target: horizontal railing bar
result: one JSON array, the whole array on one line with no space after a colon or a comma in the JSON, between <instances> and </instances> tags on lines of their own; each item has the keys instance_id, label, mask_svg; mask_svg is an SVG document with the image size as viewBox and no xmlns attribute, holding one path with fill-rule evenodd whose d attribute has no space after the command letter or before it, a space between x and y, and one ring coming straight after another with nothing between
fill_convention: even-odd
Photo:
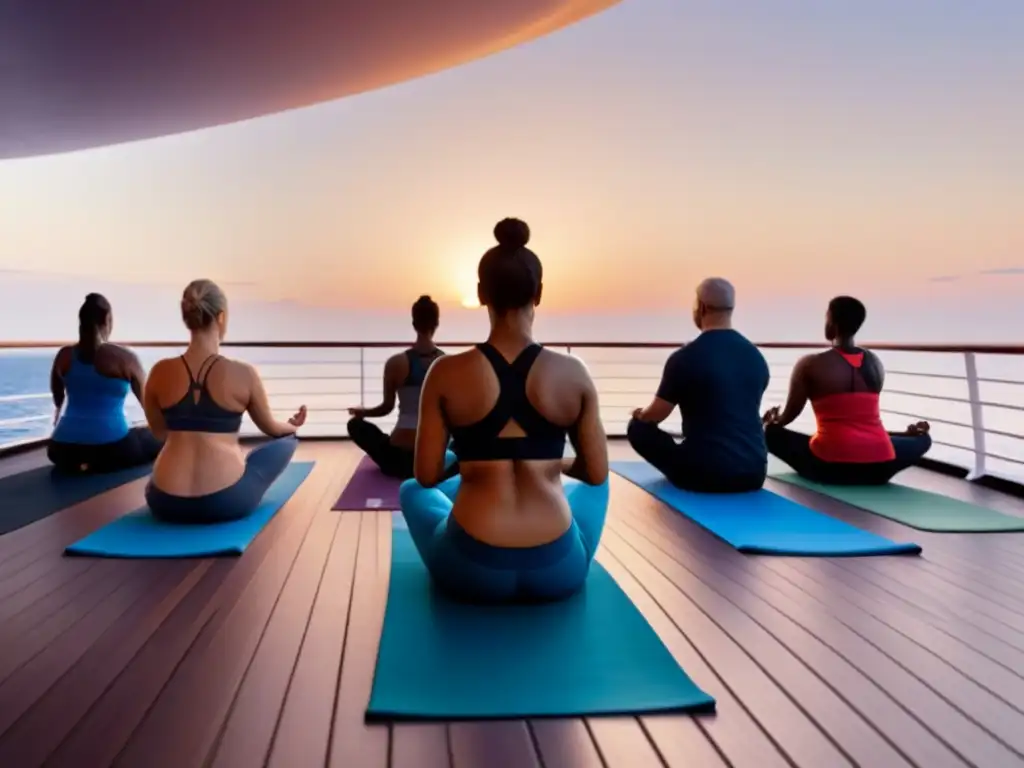
<instances>
[{"instance_id":1,"label":"horizontal railing bar","mask_svg":"<svg viewBox=\"0 0 1024 768\"><path fill-rule=\"evenodd\" d=\"M0 403L9 402L18 402L24 400L46 399L52 397L52 395L48 393L33 393L27 394L8 395L0 396Z\"/></svg>"},{"instance_id":2,"label":"horizontal railing bar","mask_svg":"<svg viewBox=\"0 0 1024 768\"><path fill-rule=\"evenodd\" d=\"M965 345L943 344L916 344L880 342L861 345L874 350L932 353L968 353L1002 355L1024 355L1024 345L986 344ZM401 348L409 345L409 341L320 341L297 340L293 341L223 341L222 347L275 349L286 348L321 349L352 349ZM565 341L544 342L548 346L566 347L577 349L673 349L687 342ZM20 341L0 341L0 349L33 349L56 348L76 343L70 340L58 341L48 340ZM824 349L828 345L818 342L759 342L757 346L768 349ZM117 342L125 346L145 348L180 348L186 345L182 340L172 341L127 341ZM439 346L472 347L477 342L455 341L438 341Z\"/></svg>"},{"instance_id":3,"label":"horizontal railing bar","mask_svg":"<svg viewBox=\"0 0 1024 768\"><path fill-rule=\"evenodd\" d=\"M902 375L923 378L930 378L961 381L966 381L966 376L949 374L941 374L925 372L914 372L908 371L888 369L884 372L888 375Z\"/></svg>"}]
</instances>

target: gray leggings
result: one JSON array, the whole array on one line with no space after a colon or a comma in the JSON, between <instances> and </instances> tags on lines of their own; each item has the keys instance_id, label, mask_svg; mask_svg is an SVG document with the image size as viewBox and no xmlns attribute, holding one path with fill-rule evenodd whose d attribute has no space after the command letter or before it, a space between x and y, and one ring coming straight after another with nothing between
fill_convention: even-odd
<instances>
[{"instance_id":1,"label":"gray leggings","mask_svg":"<svg viewBox=\"0 0 1024 768\"><path fill-rule=\"evenodd\" d=\"M246 517L256 510L267 490L289 464L297 446L297 439L293 436L276 439L252 450L246 457L246 467L243 475L235 484L214 493L196 497L184 497L168 494L157 488L151 480L147 485L145 493L147 503L154 517L169 522L189 524L226 522Z\"/></svg>"}]
</instances>

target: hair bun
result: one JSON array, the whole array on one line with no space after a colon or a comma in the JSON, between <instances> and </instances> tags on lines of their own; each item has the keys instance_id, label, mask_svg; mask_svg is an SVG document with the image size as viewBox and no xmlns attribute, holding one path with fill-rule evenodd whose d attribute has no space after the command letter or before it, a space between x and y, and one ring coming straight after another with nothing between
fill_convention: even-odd
<instances>
[{"instance_id":1,"label":"hair bun","mask_svg":"<svg viewBox=\"0 0 1024 768\"><path fill-rule=\"evenodd\" d=\"M419 297L416 304L422 304L433 303L431 296L427 294L424 294Z\"/></svg>"},{"instance_id":2,"label":"hair bun","mask_svg":"<svg viewBox=\"0 0 1024 768\"><path fill-rule=\"evenodd\" d=\"M528 225L524 221L514 218L505 218L496 224L494 228L494 235L499 245L508 248L513 248L518 249L526 246L530 238L530 230Z\"/></svg>"}]
</instances>

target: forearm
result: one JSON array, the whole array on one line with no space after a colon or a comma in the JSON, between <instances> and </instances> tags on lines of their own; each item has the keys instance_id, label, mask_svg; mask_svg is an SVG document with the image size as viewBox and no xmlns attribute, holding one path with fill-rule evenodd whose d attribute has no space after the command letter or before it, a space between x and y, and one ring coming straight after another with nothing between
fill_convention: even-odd
<instances>
[{"instance_id":1,"label":"forearm","mask_svg":"<svg viewBox=\"0 0 1024 768\"><path fill-rule=\"evenodd\" d=\"M274 421L269 427L261 430L269 437L274 438L278 438L290 436L296 434L297 427L287 422L282 422Z\"/></svg>"},{"instance_id":2,"label":"forearm","mask_svg":"<svg viewBox=\"0 0 1024 768\"><path fill-rule=\"evenodd\" d=\"M372 408L365 409L363 412L363 416L367 418L377 418L386 416L392 412L394 405L383 401L382 403Z\"/></svg>"}]
</instances>

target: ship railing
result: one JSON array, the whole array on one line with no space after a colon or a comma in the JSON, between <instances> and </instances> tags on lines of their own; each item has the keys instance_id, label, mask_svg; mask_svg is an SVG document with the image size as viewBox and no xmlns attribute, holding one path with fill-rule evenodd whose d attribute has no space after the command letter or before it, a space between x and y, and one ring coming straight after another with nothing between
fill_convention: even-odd
<instances>
[{"instance_id":1,"label":"ship railing","mask_svg":"<svg viewBox=\"0 0 1024 768\"><path fill-rule=\"evenodd\" d=\"M879 343L863 345L878 353L887 371L882 401L883 417L889 430L897 431L914 421L925 420L931 423L934 446L929 456L942 464L966 470L969 480L990 476L1020 482L1024 479L1024 347L1004 345L944 345ZM276 417L285 418L302 404L310 412L303 436L326 438L345 437L349 406L375 406L382 397L382 375L385 359L407 346L404 342L265 341L224 343L232 355L256 365L265 382ZM654 342L556 342L546 346L578 356L587 364L599 390L603 422L610 437L623 437L633 409L647 404L655 391L666 359L677 344ZM53 423L53 406L49 392L49 367L53 350L64 342L0 342L0 387L12 387L12 375L1 370L15 361L33 380L19 387L29 391L0 395L0 451L45 440ZM821 344L770 342L760 344L773 375L762 408L784 404L792 366L801 355L823 348ZM124 342L136 350L145 365L184 350L180 342ZM808 432L813 431L813 417L808 407L793 427ZM469 342L441 343L446 352L456 352L469 347ZM129 417L142 421L141 408L130 400ZM242 434L256 434L255 426L246 418ZM394 415L378 422L385 431L394 423ZM677 417L666 424L678 430ZM39 358L30 365L25 355Z\"/></svg>"}]
</instances>

